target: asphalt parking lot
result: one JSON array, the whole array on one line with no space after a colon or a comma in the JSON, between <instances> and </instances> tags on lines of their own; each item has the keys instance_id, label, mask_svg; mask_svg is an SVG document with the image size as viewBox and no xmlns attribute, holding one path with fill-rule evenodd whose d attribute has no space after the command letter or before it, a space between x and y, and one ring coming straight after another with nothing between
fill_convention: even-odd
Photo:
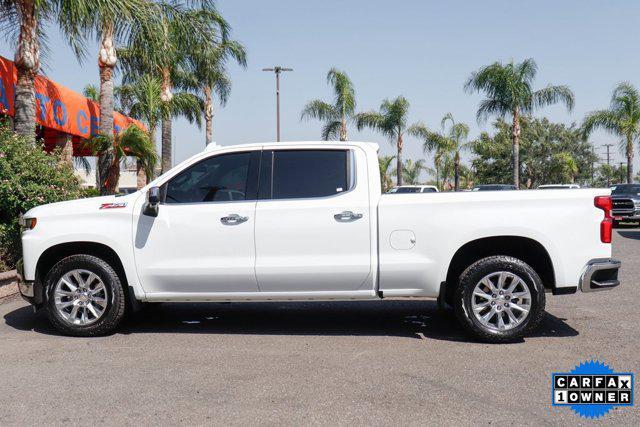
<instances>
[{"instance_id":1,"label":"asphalt parking lot","mask_svg":"<svg viewBox=\"0 0 640 427\"><path fill-rule=\"evenodd\" d=\"M90 339L59 337L41 314L37 315L19 298L0 304L0 425L67 424L261 424L354 424L363 425L474 424L561 424L585 422L570 410L550 408L550 373L571 370L578 362L595 358L609 364L614 370L640 373L640 230L626 228L615 233L614 255L623 261L621 287L608 292L547 297L548 312L539 331L518 344L490 345L469 341L450 314L439 312L434 301L404 301L324 303L166 304L137 314L116 335ZM640 425L640 410L637 404L633 408L615 409L600 420L607 424Z\"/></svg>"}]
</instances>

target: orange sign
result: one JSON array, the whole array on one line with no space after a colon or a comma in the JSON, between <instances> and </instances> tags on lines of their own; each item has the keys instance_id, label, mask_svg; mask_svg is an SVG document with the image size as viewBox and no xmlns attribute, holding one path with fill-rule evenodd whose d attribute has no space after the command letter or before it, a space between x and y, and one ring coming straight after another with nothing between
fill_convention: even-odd
<instances>
[{"instance_id":1,"label":"orange sign","mask_svg":"<svg viewBox=\"0 0 640 427\"><path fill-rule=\"evenodd\" d=\"M46 128L53 129L82 138L87 138L97 135L99 127L100 115L100 109L98 103L90 100L76 92L39 75L35 78L36 114L36 122ZM13 62L0 55L0 114L14 115L14 109L15 87L17 79L17 71ZM116 134L134 124L141 128L146 129L140 122L114 111L114 130Z\"/></svg>"}]
</instances>

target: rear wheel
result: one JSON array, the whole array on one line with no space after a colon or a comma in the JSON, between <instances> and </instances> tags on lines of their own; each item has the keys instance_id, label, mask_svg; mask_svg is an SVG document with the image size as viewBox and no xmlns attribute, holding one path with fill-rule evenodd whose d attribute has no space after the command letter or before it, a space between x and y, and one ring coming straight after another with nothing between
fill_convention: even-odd
<instances>
[{"instance_id":1,"label":"rear wheel","mask_svg":"<svg viewBox=\"0 0 640 427\"><path fill-rule=\"evenodd\" d=\"M530 266L519 259L507 256L493 256L479 260L466 269L460 277L460 282L455 294L454 305L456 315L461 324L475 337L483 341L492 342L507 342L517 340L539 324L544 310L545 301L544 288L538 275Z\"/></svg>"},{"instance_id":2,"label":"rear wheel","mask_svg":"<svg viewBox=\"0 0 640 427\"><path fill-rule=\"evenodd\" d=\"M75 336L89 336L102 335L111 332L117 327L124 317L126 300L122 284L117 274L111 266L102 259L89 255L73 255L63 259L56 264L47 275L45 279L46 293L46 310L51 323L63 334Z\"/></svg>"}]
</instances>

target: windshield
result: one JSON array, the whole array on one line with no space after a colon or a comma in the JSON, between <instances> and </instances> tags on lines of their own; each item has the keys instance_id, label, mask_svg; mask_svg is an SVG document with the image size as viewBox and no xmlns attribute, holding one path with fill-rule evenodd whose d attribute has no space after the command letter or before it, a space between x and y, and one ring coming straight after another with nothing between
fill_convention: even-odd
<instances>
[{"instance_id":1,"label":"windshield","mask_svg":"<svg viewBox=\"0 0 640 427\"><path fill-rule=\"evenodd\" d=\"M612 195L623 194L640 194L640 184L620 184L622 185L618 185L611 187L612 193Z\"/></svg>"}]
</instances>

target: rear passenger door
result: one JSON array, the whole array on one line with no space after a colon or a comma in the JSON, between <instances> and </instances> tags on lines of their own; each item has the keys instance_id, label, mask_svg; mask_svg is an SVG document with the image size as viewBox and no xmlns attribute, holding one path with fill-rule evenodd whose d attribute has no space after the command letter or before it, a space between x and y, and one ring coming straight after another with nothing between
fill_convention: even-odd
<instances>
[{"instance_id":1,"label":"rear passenger door","mask_svg":"<svg viewBox=\"0 0 640 427\"><path fill-rule=\"evenodd\" d=\"M256 273L260 292L352 291L370 289L371 253L368 180L366 167L356 168L356 164L366 164L364 151L357 149L330 149L286 150L263 151L260 175L260 188L255 217L256 263Z\"/></svg>"}]
</instances>

